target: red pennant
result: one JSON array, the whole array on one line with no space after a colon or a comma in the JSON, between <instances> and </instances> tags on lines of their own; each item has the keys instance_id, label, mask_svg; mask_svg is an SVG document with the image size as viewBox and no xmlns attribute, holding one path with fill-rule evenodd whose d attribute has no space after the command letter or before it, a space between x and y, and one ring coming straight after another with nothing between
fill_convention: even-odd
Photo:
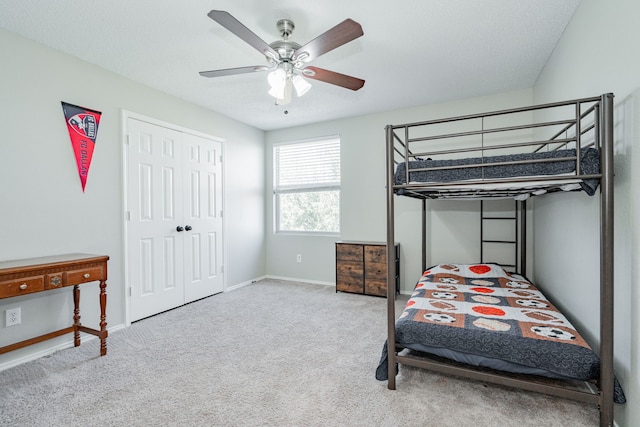
<instances>
[{"instance_id":1,"label":"red pennant","mask_svg":"<svg viewBox=\"0 0 640 427\"><path fill-rule=\"evenodd\" d=\"M96 111L62 102L62 106L76 161L83 192L84 192L95 144L101 112Z\"/></svg>"}]
</instances>

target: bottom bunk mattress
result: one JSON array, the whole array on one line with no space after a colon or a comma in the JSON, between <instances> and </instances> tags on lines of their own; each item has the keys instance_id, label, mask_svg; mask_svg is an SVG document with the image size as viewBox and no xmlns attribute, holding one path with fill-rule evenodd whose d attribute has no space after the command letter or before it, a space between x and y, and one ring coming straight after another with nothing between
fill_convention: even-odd
<instances>
[{"instance_id":1,"label":"bottom bunk mattress","mask_svg":"<svg viewBox=\"0 0 640 427\"><path fill-rule=\"evenodd\" d=\"M428 269L419 280L412 295L396 324L396 344L401 347L446 357L459 362L505 371L588 381L599 377L599 358L564 315L552 305L536 287L522 276L507 272L497 264L441 264ZM376 373L377 380L386 380L388 376L387 365L387 343ZM616 400L625 400L620 390L616 390Z\"/></svg>"}]
</instances>

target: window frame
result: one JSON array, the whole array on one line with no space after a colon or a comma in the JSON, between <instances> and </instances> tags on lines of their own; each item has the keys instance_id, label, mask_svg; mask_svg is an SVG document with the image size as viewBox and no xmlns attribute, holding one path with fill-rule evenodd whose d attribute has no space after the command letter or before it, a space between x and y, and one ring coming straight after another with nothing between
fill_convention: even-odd
<instances>
[{"instance_id":1,"label":"window frame","mask_svg":"<svg viewBox=\"0 0 640 427\"><path fill-rule=\"evenodd\" d=\"M273 178L273 233L279 235L300 235L329 236L331 237L340 236L341 230L341 216L340 211L341 203L340 199L342 182L341 169L341 140L339 135L330 135L328 136L283 142L273 144L272 150ZM337 166L339 173L339 179L338 183L333 185L321 184L306 184L285 186L284 188L279 188L279 179L278 175L280 171L276 151L279 147L315 143L322 143L320 142L333 143L337 143L338 147L338 159ZM281 227L281 209L279 197L281 195L301 193L312 193L321 191L338 191L338 196L337 231L319 230L283 230Z\"/></svg>"}]
</instances>

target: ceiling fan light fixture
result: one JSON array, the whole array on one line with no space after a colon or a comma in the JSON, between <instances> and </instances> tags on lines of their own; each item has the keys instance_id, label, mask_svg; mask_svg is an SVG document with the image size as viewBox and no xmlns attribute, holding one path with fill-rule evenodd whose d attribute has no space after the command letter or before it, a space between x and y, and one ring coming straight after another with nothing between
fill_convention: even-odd
<instances>
[{"instance_id":1,"label":"ceiling fan light fixture","mask_svg":"<svg viewBox=\"0 0 640 427\"><path fill-rule=\"evenodd\" d=\"M268 92L269 95L277 99L285 98L284 97L284 87L281 91L277 91L275 88L271 88Z\"/></svg>"},{"instance_id":2,"label":"ceiling fan light fixture","mask_svg":"<svg viewBox=\"0 0 640 427\"><path fill-rule=\"evenodd\" d=\"M294 88L298 97L302 96L310 90L311 86L301 75L293 75L292 72L287 72L284 68L280 67L269 73L267 78L270 88L268 94L276 99L276 105L285 105L291 102L292 92Z\"/></svg>"},{"instance_id":3,"label":"ceiling fan light fixture","mask_svg":"<svg viewBox=\"0 0 640 427\"><path fill-rule=\"evenodd\" d=\"M285 88L287 81L287 73L281 68L277 68L277 69L269 73L267 79L271 89L267 92L272 96L277 99L284 99L285 95Z\"/></svg>"},{"instance_id":4,"label":"ceiling fan light fixture","mask_svg":"<svg viewBox=\"0 0 640 427\"><path fill-rule=\"evenodd\" d=\"M304 78L299 75L295 75L292 79L293 86L295 87L296 93L298 97L302 97L305 94L311 89L312 85L305 80Z\"/></svg>"},{"instance_id":5,"label":"ceiling fan light fixture","mask_svg":"<svg viewBox=\"0 0 640 427\"><path fill-rule=\"evenodd\" d=\"M292 98L292 84L291 79L287 79L283 90L283 96L281 97L277 97L276 100L276 105L286 105L290 103Z\"/></svg>"}]
</instances>

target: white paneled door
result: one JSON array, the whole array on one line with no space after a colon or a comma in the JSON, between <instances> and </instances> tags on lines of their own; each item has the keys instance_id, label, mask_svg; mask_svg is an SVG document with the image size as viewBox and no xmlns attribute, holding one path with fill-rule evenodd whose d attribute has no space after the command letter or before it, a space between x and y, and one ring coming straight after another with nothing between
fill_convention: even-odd
<instances>
[{"instance_id":1,"label":"white paneled door","mask_svg":"<svg viewBox=\"0 0 640 427\"><path fill-rule=\"evenodd\" d=\"M190 134L183 134L183 144L184 148L183 171L183 207L185 249L185 302L189 302L223 291L222 264L222 198L221 143Z\"/></svg>"},{"instance_id":2,"label":"white paneled door","mask_svg":"<svg viewBox=\"0 0 640 427\"><path fill-rule=\"evenodd\" d=\"M221 142L129 117L127 119L127 225L128 281L130 289L130 320L135 321L219 292L223 291L222 192Z\"/></svg>"}]
</instances>

